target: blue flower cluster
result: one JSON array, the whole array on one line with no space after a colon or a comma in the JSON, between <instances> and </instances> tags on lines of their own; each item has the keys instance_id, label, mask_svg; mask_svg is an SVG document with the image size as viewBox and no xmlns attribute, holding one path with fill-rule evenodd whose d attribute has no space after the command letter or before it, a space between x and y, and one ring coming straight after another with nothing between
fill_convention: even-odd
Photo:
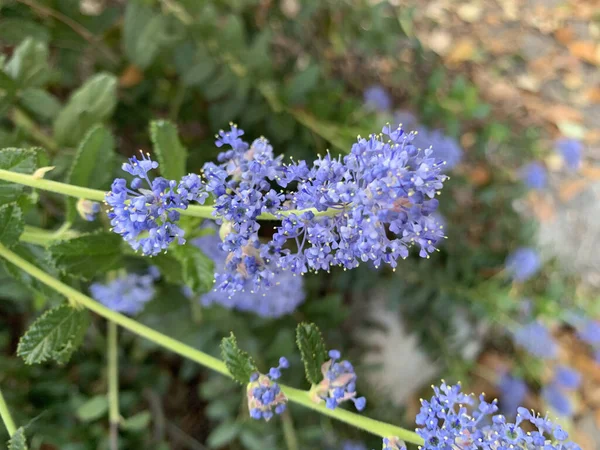
<instances>
[{"instance_id":1,"label":"blue flower cluster","mask_svg":"<svg viewBox=\"0 0 600 450\"><path fill-rule=\"evenodd\" d=\"M358 411L362 411L366 405L366 399L363 397L356 398L356 381L357 377L351 363L347 361L338 361L341 357L340 351L335 350L329 350L329 356L331 359L324 363L321 369L323 376L323 380L311 390L311 397L317 404L325 400L326 407L330 409L334 409L341 403L348 400L352 401Z\"/></svg>"},{"instance_id":2,"label":"blue flower cluster","mask_svg":"<svg viewBox=\"0 0 600 450\"><path fill-rule=\"evenodd\" d=\"M99 283L93 283L90 287L90 292L92 297L107 307L115 311L131 315L135 315L141 311L147 302L151 301L155 294L154 282L155 278L152 274L144 275L129 273L121 276L105 284Z\"/></svg>"},{"instance_id":3,"label":"blue flower cluster","mask_svg":"<svg viewBox=\"0 0 600 450\"><path fill-rule=\"evenodd\" d=\"M577 140L573 139L565 138L561 138L556 143L556 148L558 152L562 157L564 161L567 168L571 170L576 170L580 167L582 162L583 146L581 142Z\"/></svg>"},{"instance_id":4,"label":"blue flower cluster","mask_svg":"<svg viewBox=\"0 0 600 450\"><path fill-rule=\"evenodd\" d=\"M398 438L396 437L392 437L390 438L385 438L383 439L382 450L406 450L406 448L405 443Z\"/></svg>"},{"instance_id":5,"label":"blue flower cluster","mask_svg":"<svg viewBox=\"0 0 600 450\"><path fill-rule=\"evenodd\" d=\"M531 189L540 190L545 188L547 184L547 180L548 176L547 171L545 167L542 163L536 162L532 162L527 164L520 169L520 177L527 188Z\"/></svg>"},{"instance_id":6,"label":"blue flower cluster","mask_svg":"<svg viewBox=\"0 0 600 450\"><path fill-rule=\"evenodd\" d=\"M286 410L287 398L283 393L279 385L273 381L281 377L281 369L285 369L289 367L289 361L284 357L279 358L279 366L271 368L268 375L256 373L251 376L250 381L247 387L247 395L249 412L251 417L257 420L263 419L268 421L273 417L274 413L280 415Z\"/></svg>"},{"instance_id":7,"label":"blue flower cluster","mask_svg":"<svg viewBox=\"0 0 600 450\"><path fill-rule=\"evenodd\" d=\"M251 145L242 140L243 131L233 125L229 131L221 131L217 138L217 147L226 145L230 148L219 155L219 164L207 163L203 170L207 181L206 190L215 195L215 215L225 228L222 249L228 253L224 271L216 274L216 287L220 290L231 292L249 289L253 291L272 285L276 273L284 269L298 276L309 271L328 270L332 266L341 266L347 269L356 268L360 262L372 261L377 267L384 263L396 267L398 257L407 258L411 246L419 246L421 257L428 257L443 237L443 231L432 215L438 205L435 195L439 194L446 176L441 173L443 162L431 157L431 149L419 150L411 143L415 134L405 132L400 128L384 127L382 135L371 135L368 139L360 138L345 158L319 157L310 168L304 161L283 164L280 157L274 158L272 148L265 138L256 139ZM281 225L277 226L271 242L262 244L258 237L258 217L266 212L281 217ZM285 189L294 184L298 189L286 194L277 191L270 186L274 183Z\"/></svg>"},{"instance_id":8,"label":"blue flower cluster","mask_svg":"<svg viewBox=\"0 0 600 450\"><path fill-rule=\"evenodd\" d=\"M85 199L79 199L76 205L76 209L78 213L84 220L89 221L95 221L96 215L100 212L101 208L100 203L92 201Z\"/></svg>"},{"instance_id":9,"label":"blue flower cluster","mask_svg":"<svg viewBox=\"0 0 600 450\"><path fill-rule=\"evenodd\" d=\"M514 376L507 373L502 373L498 382L498 388L501 393L500 407L503 412L509 416L515 413L517 409L523 402L528 391L528 387L525 381L520 377Z\"/></svg>"},{"instance_id":10,"label":"blue flower cluster","mask_svg":"<svg viewBox=\"0 0 600 450\"><path fill-rule=\"evenodd\" d=\"M429 450L452 450L456 449L467 450L505 450L512 449L535 450L581 450L578 445L568 441L568 433L545 417L537 415L522 407L518 408L515 423L508 422L503 415L497 414L497 401L487 402L483 394L479 396L478 402L473 396L462 393L460 385L450 386L443 382L440 387L434 387L434 395L429 401L421 400L421 408L415 422L422 427L416 431L425 441L423 448ZM535 429L528 432L520 426L527 422Z\"/></svg>"},{"instance_id":11,"label":"blue flower cluster","mask_svg":"<svg viewBox=\"0 0 600 450\"><path fill-rule=\"evenodd\" d=\"M341 450L367 450L367 448L363 443L354 441L347 440L342 443Z\"/></svg>"},{"instance_id":12,"label":"blue flower cluster","mask_svg":"<svg viewBox=\"0 0 600 450\"><path fill-rule=\"evenodd\" d=\"M382 112L386 112L390 110L392 106L392 100L387 91L382 86L378 85L372 85L365 90L363 95L365 104L368 109L374 110Z\"/></svg>"},{"instance_id":13,"label":"blue flower cluster","mask_svg":"<svg viewBox=\"0 0 600 450\"><path fill-rule=\"evenodd\" d=\"M134 250L141 250L144 255L154 256L167 249L172 242L177 240L179 244L185 243L184 232L177 225L180 215L177 209L186 209L191 201L203 203L207 196L200 178L194 174L187 175L179 182L158 177L151 181L148 175L149 171L158 168L158 163L142 153L140 161L135 156L129 159L129 163L124 163L122 169L135 177L128 188L126 179L119 178L115 179L105 199L107 204L111 207L108 215L111 220L112 230L122 236Z\"/></svg>"},{"instance_id":14,"label":"blue flower cluster","mask_svg":"<svg viewBox=\"0 0 600 450\"><path fill-rule=\"evenodd\" d=\"M581 374L568 366L561 365L555 368L553 378L550 383L543 387L542 392L542 396L546 402L560 414L564 416L571 416L573 413L573 405L569 397L569 393L577 389L581 382Z\"/></svg>"},{"instance_id":15,"label":"blue flower cluster","mask_svg":"<svg viewBox=\"0 0 600 450\"><path fill-rule=\"evenodd\" d=\"M522 247L517 249L508 256L505 263L505 267L508 274L514 281L521 282L527 281L529 279L538 272L542 265L540 256L535 249L528 247Z\"/></svg>"},{"instance_id":16,"label":"blue flower cluster","mask_svg":"<svg viewBox=\"0 0 600 450\"><path fill-rule=\"evenodd\" d=\"M558 347L547 327L539 321L533 321L517 329L514 333L513 338L516 344L522 347L528 352L534 356L544 359L553 359L557 357L558 353Z\"/></svg>"},{"instance_id":17,"label":"blue flower cluster","mask_svg":"<svg viewBox=\"0 0 600 450\"><path fill-rule=\"evenodd\" d=\"M284 271L275 274L272 281L272 285L267 291L264 287L255 290L250 287L247 279L244 285L243 292L231 293L215 290L200 296L200 302L205 306L217 304L229 309L236 309L242 311L254 313L262 317L271 318L277 318L292 313L305 299L305 293L303 287L303 278L288 271ZM216 233L208 234L194 240L193 244L197 246L209 257L215 262L215 271L219 272L225 269L227 254L221 249L221 241Z\"/></svg>"}]
</instances>

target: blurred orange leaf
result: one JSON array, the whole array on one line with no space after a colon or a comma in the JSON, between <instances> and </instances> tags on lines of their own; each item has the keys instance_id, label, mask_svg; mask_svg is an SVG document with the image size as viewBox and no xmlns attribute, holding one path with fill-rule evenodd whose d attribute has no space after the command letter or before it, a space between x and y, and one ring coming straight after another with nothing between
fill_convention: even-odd
<instances>
[{"instance_id":1,"label":"blurred orange leaf","mask_svg":"<svg viewBox=\"0 0 600 450\"><path fill-rule=\"evenodd\" d=\"M119 79L119 83L121 87L128 88L133 87L139 84L143 79L143 72L134 65L129 65L122 73Z\"/></svg>"}]
</instances>

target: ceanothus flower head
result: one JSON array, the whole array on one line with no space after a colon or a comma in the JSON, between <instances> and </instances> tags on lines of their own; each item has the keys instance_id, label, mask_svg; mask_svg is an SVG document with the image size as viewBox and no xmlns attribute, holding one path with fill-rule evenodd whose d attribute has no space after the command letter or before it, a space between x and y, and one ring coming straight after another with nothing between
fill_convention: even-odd
<instances>
[{"instance_id":1,"label":"ceanothus flower head","mask_svg":"<svg viewBox=\"0 0 600 450\"><path fill-rule=\"evenodd\" d=\"M600 345L600 323L596 320L586 318L582 322L578 327L577 333L580 339L592 346L596 346Z\"/></svg>"},{"instance_id":2,"label":"ceanothus flower head","mask_svg":"<svg viewBox=\"0 0 600 450\"><path fill-rule=\"evenodd\" d=\"M448 386L444 381L440 387L434 387L434 395L429 401L421 399L421 408L415 422L421 427L416 432L426 441L422 447L426 450L507 450L511 449L530 450L581 450L577 444L568 441L568 433L545 417L537 416L522 407L518 407L515 423L508 422L505 416L497 414L497 400L487 402L483 393L479 398L462 393L460 385ZM527 421L534 427L534 431L527 431L520 426Z\"/></svg>"},{"instance_id":3,"label":"ceanothus flower head","mask_svg":"<svg viewBox=\"0 0 600 450\"><path fill-rule=\"evenodd\" d=\"M573 368L564 365L560 365L555 368L554 377L554 383L561 387L565 389L576 389L580 386L581 382L581 374Z\"/></svg>"},{"instance_id":4,"label":"ceanothus flower head","mask_svg":"<svg viewBox=\"0 0 600 450\"><path fill-rule=\"evenodd\" d=\"M528 352L534 356L544 359L553 359L557 357L558 351L558 347L547 327L539 321L534 321L521 327L515 331L513 337L516 344L522 347Z\"/></svg>"},{"instance_id":5,"label":"ceanothus flower head","mask_svg":"<svg viewBox=\"0 0 600 450\"><path fill-rule=\"evenodd\" d=\"M577 170L581 166L583 149L583 145L579 140L567 138L562 138L564 139L559 139L556 143L556 148L557 152L561 155L564 161L567 168L571 170Z\"/></svg>"},{"instance_id":6,"label":"ceanothus flower head","mask_svg":"<svg viewBox=\"0 0 600 450\"><path fill-rule=\"evenodd\" d=\"M529 247L522 247L517 249L508 256L505 263L505 267L507 272L512 279L518 282L522 282L526 281L538 272L541 266L541 259L538 252L534 249Z\"/></svg>"},{"instance_id":7,"label":"ceanothus flower head","mask_svg":"<svg viewBox=\"0 0 600 450\"><path fill-rule=\"evenodd\" d=\"M341 450L368 450L366 446L361 442L347 440L342 443Z\"/></svg>"},{"instance_id":8,"label":"ceanothus flower head","mask_svg":"<svg viewBox=\"0 0 600 450\"><path fill-rule=\"evenodd\" d=\"M254 419L259 420L263 419L268 421L276 414L281 414L285 411L288 399L282 391L280 387L274 380L281 378L281 369L287 369L289 366L289 361L284 357L279 358L279 365L270 369L269 374L265 374L255 373L251 376L249 384L247 386L247 397L250 416Z\"/></svg>"},{"instance_id":9,"label":"ceanothus flower head","mask_svg":"<svg viewBox=\"0 0 600 450\"><path fill-rule=\"evenodd\" d=\"M128 163L123 163L123 170L129 173L135 177L128 188L126 179L119 178L115 179L111 187L111 191L106 194L106 202L111 208L108 215L111 220L112 230L122 236L135 251L141 250L144 255L154 256L167 249L172 242L176 240L180 244L185 244L184 231L176 225L181 214L176 209L186 209L192 200L203 203L207 195L199 177L193 174L183 177L181 181L169 180L160 177L150 180L148 173L158 167L158 163L151 160L150 155L142 153L141 161L135 157L130 158Z\"/></svg>"},{"instance_id":10,"label":"ceanothus flower head","mask_svg":"<svg viewBox=\"0 0 600 450\"><path fill-rule=\"evenodd\" d=\"M311 390L311 398L317 403L325 401L326 407L330 409L334 409L341 403L345 401L351 400L358 411L362 411L366 405L366 399L363 397L356 398L356 381L357 377L355 373L354 368L349 361L338 361L341 357L340 351L330 349L329 354L330 360L326 361L322 366L321 371L323 375L323 380Z\"/></svg>"},{"instance_id":11,"label":"ceanothus flower head","mask_svg":"<svg viewBox=\"0 0 600 450\"><path fill-rule=\"evenodd\" d=\"M383 438L382 450L406 450L406 446L404 442L398 438L396 437L393 437L389 438Z\"/></svg>"},{"instance_id":12,"label":"ceanothus flower head","mask_svg":"<svg viewBox=\"0 0 600 450\"><path fill-rule=\"evenodd\" d=\"M364 92L364 102L368 109L380 111L381 112L385 112L390 110L392 105L392 100L390 97L388 92L382 86L378 85L374 85L367 88Z\"/></svg>"},{"instance_id":13,"label":"ceanothus flower head","mask_svg":"<svg viewBox=\"0 0 600 450\"><path fill-rule=\"evenodd\" d=\"M89 221L93 221L96 219L96 215L100 212L101 208L100 203L92 201L85 199L79 199L76 204L76 209L78 213L84 220Z\"/></svg>"},{"instance_id":14,"label":"ceanothus flower head","mask_svg":"<svg viewBox=\"0 0 600 450\"><path fill-rule=\"evenodd\" d=\"M573 406L571 401L564 390L557 383L553 382L543 387L541 393L542 397L549 406L559 414L566 417L569 417L573 415Z\"/></svg>"},{"instance_id":15,"label":"ceanothus flower head","mask_svg":"<svg viewBox=\"0 0 600 450\"><path fill-rule=\"evenodd\" d=\"M512 414L516 414L517 407L521 405L527 393L528 389L527 385L522 378L513 376L507 373L503 373L498 382L498 388L501 392L500 409L508 415Z\"/></svg>"},{"instance_id":16,"label":"ceanothus flower head","mask_svg":"<svg viewBox=\"0 0 600 450\"><path fill-rule=\"evenodd\" d=\"M137 314L144 308L145 304L151 300L155 294L154 282L155 278L151 275L141 275L130 273L118 277L106 283L93 283L90 287L90 292L92 297L111 310L131 315Z\"/></svg>"},{"instance_id":17,"label":"ceanothus flower head","mask_svg":"<svg viewBox=\"0 0 600 450\"><path fill-rule=\"evenodd\" d=\"M539 190L545 188L547 184L547 171L544 165L538 162L531 162L520 169L520 177L526 187L530 189L534 189Z\"/></svg>"},{"instance_id":18,"label":"ceanothus flower head","mask_svg":"<svg viewBox=\"0 0 600 450\"><path fill-rule=\"evenodd\" d=\"M231 293L215 289L201 296L200 301L202 305L207 306L218 304L226 308L253 313L266 318L278 318L291 313L297 309L305 300L305 294L303 286L303 278L288 271L279 271L274 273L271 286L254 288L249 280L245 280L242 290ZM222 242L217 233L207 234L194 240L193 244L199 247L215 264L215 272L224 271L228 254L221 249Z\"/></svg>"},{"instance_id":19,"label":"ceanothus flower head","mask_svg":"<svg viewBox=\"0 0 600 450\"><path fill-rule=\"evenodd\" d=\"M453 138L444 134L442 130L430 130L422 126L417 128L415 136L412 143L418 148L424 149L431 147L432 151L431 157L441 160L445 162L444 170L450 170L460 163L463 155L463 151L458 142Z\"/></svg>"}]
</instances>

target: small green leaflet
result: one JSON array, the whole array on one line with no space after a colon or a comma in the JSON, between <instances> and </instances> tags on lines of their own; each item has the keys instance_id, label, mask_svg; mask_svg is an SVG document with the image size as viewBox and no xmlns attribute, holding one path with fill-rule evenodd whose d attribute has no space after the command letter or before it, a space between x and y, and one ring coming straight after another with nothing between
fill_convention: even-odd
<instances>
[{"instance_id":1,"label":"small green leaflet","mask_svg":"<svg viewBox=\"0 0 600 450\"><path fill-rule=\"evenodd\" d=\"M221 448L223 447L235 439L240 432L241 428L239 423L230 419L223 422L212 431L208 437L207 442L210 448Z\"/></svg>"},{"instance_id":2,"label":"small green leaflet","mask_svg":"<svg viewBox=\"0 0 600 450\"><path fill-rule=\"evenodd\" d=\"M90 422L98 419L106 415L109 408L107 396L105 395L98 395L91 398L77 408L76 414L79 420L83 422Z\"/></svg>"},{"instance_id":3,"label":"small green leaflet","mask_svg":"<svg viewBox=\"0 0 600 450\"><path fill-rule=\"evenodd\" d=\"M11 58L4 68L4 71L16 81L20 88L33 87L38 87L44 85L48 79L50 73L48 59L48 48L46 43L36 41L28 37L16 48Z\"/></svg>"},{"instance_id":4,"label":"small green leaflet","mask_svg":"<svg viewBox=\"0 0 600 450\"><path fill-rule=\"evenodd\" d=\"M124 53L131 62L141 69L147 68L153 61L161 47L166 40L165 29L166 25L164 16L155 13L151 7L139 2L129 2L125 13L123 29L123 38L122 40Z\"/></svg>"},{"instance_id":5,"label":"small green leaflet","mask_svg":"<svg viewBox=\"0 0 600 450\"><path fill-rule=\"evenodd\" d=\"M78 144L88 130L94 125L102 122L113 114L117 101L117 79L113 74L101 73L90 78L78 89L71 96L56 118L53 125L55 138L60 145L74 146Z\"/></svg>"},{"instance_id":6,"label":"small green leaflet","mask_svg":"<svg viewBox=\"0 0 600 450\"><path fill-rule=\"evenodd\" d=\"M72 165L67 178L67 183L79 186L101 189L106 189L112 174L112 167L115 155L114 150L115 143L112 135L108 129L100 124L90 129L80 143ZM72 222L75 218L77 214L76 207L77 200L73 198L67 198L68 209L67 214L67 220Z\"/></svg>"},{"instance_id":7,"label":"small green leaflet","mask_svg":"<svg viewBox=\"0 0 600 450\"><path fill-rule=\"evenodd\" d=\"M18 205L14 204L7 204L0 207L0 243L10 248L16 244L24 229L24 224L21 210Z\"/></svg>"},{"instance_id":8,"label":"small green leaflet","mask_svg":"<svg viewBox=\"0 0 600 450\"><path fill-rule=\"evenodd\" d=\"M317 384L324 378L321 372L321 367L327 359L327 354L325 345L320 331L314 323L301 323L297 326L296 333L296 342L301 354L302 359L305 367L306 378L312 385Z\"/></svg>"},{"instance_id":9,"label":"small green leaflet","mask_svg":"<svg viewBox=\"0 0 600 450\"><path fill-rule=\"evenodd\" d=\"M32 174L37 167L38 153L35 149L5 148L0 151L0 169L21 173ZM4 181L0 181L0 205L16 201L24 189L22 185Z\"/></svg>"},{"instance_id":10,"label":"small green leaflet","mask_svg":"<svg viewBox=\"0 0 600 450\"><path fill-rule=\"evenodd\" d=\"M183 281L195 294L199 295L208 292L212 288L214 281L214 262L209 258L198 248L192 245L186 245L184 246L176 246L171 253L181 264L182 270Z\"/></svg>"},{"instance_id":11,"label":"small green leaflet","mask_svg":"<svg viewBox=\"0 0 600 450\"><path fill-rule=\"evenodd\" d=\"M8 450L29 450L26 442L25 429L24 427L20 427L11 437L8 443Z\"/></svg>"},{"instance_id":12,"label":"small green leaflet","mask_svg":"<svg viewBox=\"0 0 600 450\"><path fill-rule=\"evenodd\" d=\"M153 145L154 152L156 153L160 167L160 171L163 177L172 180L180 180L186 173L187 150L180 142L176 126L170 122L162 120L157 121L152 121L150 125L150 134Z\"/></svg>"},{"instance_id":13,"label":"small green leaflet","mask_svg":"<svg viewBox=\"0 0 600 450\"><path fill-rule=\"evenodd\" d=\"M54 244L48 250L57 268L67 274L85 279L90 279L99 273L105 273L110 270L116 269L120 266L122 259L121 245L122 241L121 237L115 233L107 232L100 232L81 236Z\"/></svg>"},{"instance_id":14,"label":"small green leaflet","mask_svg":"<svg viewBox=\"0 0 600 450\"><path fill-rule=\"evenodd\" d=\"M62 364L66 363L77 348L81 345L90 321L88 311L74 308L65 304L47 311L35 321L21 338L17 350L17 355L23 358L26 364L33 364L40 363L53 359Z\"/></svg>"},{"instance_id":15,"label":"small green leaflet","mask_svg":"<svg viewBox=\"0 0 600 450\"><path fill-rule=\"evenodd\" d=\"M221 346L221 352L222 358L234 379L241 384L245 385L249 383L251 375L258 371L257 370L255 363L248 353L244 352L238 347L235 335L231 332L230 336L222 339Z\"/></svg>"}]
</instances>

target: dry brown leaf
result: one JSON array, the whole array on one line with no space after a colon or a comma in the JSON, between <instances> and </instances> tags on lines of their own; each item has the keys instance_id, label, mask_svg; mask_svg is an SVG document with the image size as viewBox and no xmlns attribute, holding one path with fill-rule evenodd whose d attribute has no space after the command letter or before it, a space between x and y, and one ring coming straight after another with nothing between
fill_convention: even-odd
<instances>
[{"instance_id":1,"label":"dry brown leaf","mask_svg":"<svg viewBox=\"0 0 600 450\"><path fill-rule=\"evenodd\" d=\"M597 87L590 88L585 92L585 96L590 103L600 103L600 86L595 86Z\"/></svg>"},{"instance_id":2,"label":"dry brown leaf","mask_svg":"<svg viewBox=\"0 0 600 450\"><path fill-rule=\"evenodd\" d=\"M575 122L579 123L583 122L583 116L581 111L566 105L557 104L550 106L544 105L544 108L539 111L545 119L555 124L565 121Z\"/></svg>"},{"instance_id":3,"label":"dry brown leaf","mask_svg":"<svg viewBox=\"0 0 600 450\"><path fill-rule=\"evenodd\" d=\"M577 41L569 44L568 48L571 53L581 59L591 64L600 65L600 57L597 45L590 41Z\"/></svg>"},{"instance_id":4,"label":"dry brown leaf","mask_svg":"<svg viewBox=\"0 0 600 450\"><path fill-rule=\"evenodd\" d=\"M565 28L560 28L555 31L555 38L561 43L565 45L566 45L572 41L574 37L574 34L572 29L568 27L563 27Z\"/></svg>"},{"instance_id":5,"label":"dry brown leaf","mask_svg":"<svg viewBox=\"0 0 600 450\"><path fill-rule=\"evenodd\" d=\"M472 184L476 186L480 186L484 185L488 183L491 177L489 170L483 166L477 166L468 172L468 177Z\"/></svg>"},{"instance_id":6,"label":"dry brown leaf","mask_svg":"<svg viewBox=\"0 0 600 450\"><path fill-rule=\"evenodd\" d=\"M539 222L547 222L553 219L555 215L555 208L551 200L551 199L533 192L532 191L532 195L528 198L531 210L533 214Z\"/></svg>"},{"instance_id":7,"label":"dry brown leaf","mask_svg":"<svg viewBox=\"0 0 600 450\"><path fill-rule=\"evenodd\" d=\"M469 38L463 38L454 45L449 53L446 58L446 62L450 64L460 63L471 60L474 55L476 50L476 46L473 40Z\"/></svg>"},{"instance_id":8,"label":"dry brown leaf","mask_svg":"<svg viewBox=\"0 0 600 450\"><path fill-rule=\"evenodd\" d=\"M124 88L128 88L133 87L137 85L142 81L144 77L143 72L134 65L129 65L121 74L119 80L119 85Z\"/></svg>"},{"instance_id":9,"label":"dry brown leaf","mask_svg":"<svg viewBox=\"0 0 600 450\"><path fill-rule=\"evenodd\" d=\"M559 196L560 200L564 202L568 202L574 198L575 196L584 191L589 184L589 181L585 179L578 179L576 180L572 180L566 181L560 184L559 189Z\"/></svg>"}]
</instances>

